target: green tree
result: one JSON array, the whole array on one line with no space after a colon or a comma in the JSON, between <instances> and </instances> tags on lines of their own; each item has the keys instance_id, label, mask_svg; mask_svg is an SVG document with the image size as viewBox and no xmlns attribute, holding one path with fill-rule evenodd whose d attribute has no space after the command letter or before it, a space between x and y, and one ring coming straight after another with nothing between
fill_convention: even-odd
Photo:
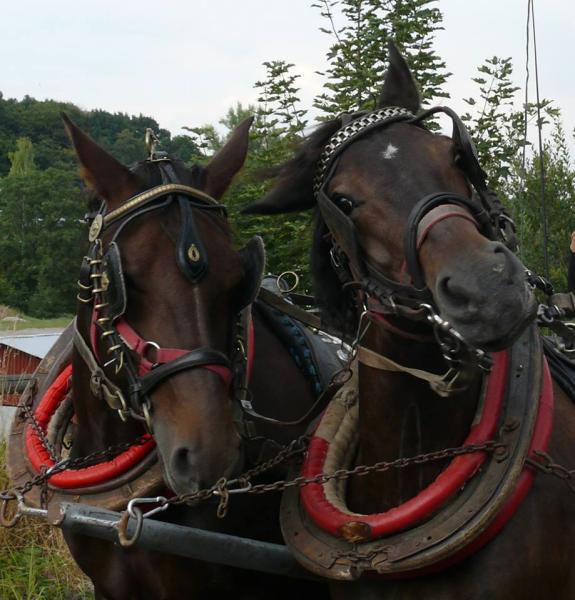
<instances>
[{"instance_id":1,"label":"green tree","mask_svg":"<svg viewBox=\"0 0 575 600\"><path fill-rule=\"evenodd\" d=\"M20 176L32 173L35 169L34 148L30 138L19 138L16 143L17 149L13 152L8 153L8 156L11 163L9 174L11 176Z\"/></svg>"},{"instance_id":2,"label":"green tree","mask_svg":"<svg viewBox=\"0 0 575 600\"><path fill-rule=\"evenodd\" d=\"M436 97L448 97L442 88L449 74L445 72L445 64L433 49L434 33L441 29L442 15L439 9L432 6L437 0L320 0L311 5L319 10L327 25L320 30L332 37L332 44L327 54L328 68L321 75L325 75L324 92L315 97L314 106L322 112L321 119L333 118L342 112L351 112L363 109L371 110L375 107L387 66L387 55L386 40L394 40L409 62L421 92L424 102ZM337 25L338 17L344 21L341 25Z\"/></svg>"},{"instance_id":3,"label":"green tree","mask_svg":"<svg viewBox=\"0 0 575 600\"><path fill-rule=\"evenodd\" d=\"M528 157L524 175L517 174L517 178L521 181L523 191L510 200L511 209L520 228L521 253L524 263L535 272L544 274L544 247L546 243L549 260L549 277L557 289L566 289L566 276L568 267L570 234L575 228L575 172L565 134L559 116L553 117L553 129L544 147L545 185L543 199L541 192L542 186L539 155L535 152ZM547 240L545 236L542 214L542 202L545 202L547 217Z\"/></svg>"},{"instance_id":4,"label":"green tree","mask_svg":"<svg viewBox=\"0 0 575 600\"><path fill-rule=\"evenodd\" d=\"M465 100L472 111L462 116L475 142L482 166L486 170L490 186L495 189L510 210L518 228L519 250L521 258L530 269L545 275L545 248L548 252L551 278L560 288L565 286L569 234L574 228L573 168L565 135L561 123L559 111L548 98L541 101L541 123L537 121L537 105L529 103L526 111L518 96L519 88L512 83L512 59L493 56L478 68L479 73L473 80L479 88L477 96ZM543 155L545 190L542 194L540 157L526 137L526 128L530 125L545 128L552 125L551 135L544 145Z\"/></svg>"},{"instance_id":5,"label":"green tree","mask_svg":"<svg viewBox=\"0 0 575 600\"><path fill-rule=\"evenodd\" d=\"M227 196L226 202L230 208L232 219L237 225L240 242L244 243L253 235L261 235L266 243L268 271L278 273L287 270L295 270L302 276L305 287L309 280L308 255L310 232L310 215L297 214L263 218L246 217L240 214L240 210L263 196L269 187L269 183L262 181L261 172L290 157L294 147L301 139L306 125L306 113L301 107L296 83L299 76L293 72L293 65L280 60L264 62L265 77L254 84L258 92L258 107L249 106L245 108L240 105L231 108L220 123L231 129L247 116L256 113L256 119L252 129L249 152L246 166Z\"/></svg>"},{"instance_id":6,"label":"green tree","mask_svg":"<svg viewBox=\"0 0 575 600\"><path fill-rule=\"evenodd\" d=\"M75 284L81 258L84 234L82 220L85 207L78 179L73 173L56 169L49 169L45 171L35 171L26 175L11 175L0 181L0 278L7 282L0 290L0 303L16 307L37 316L50 316L73 312L75 305Z\"/></svg>"}]
</instances>

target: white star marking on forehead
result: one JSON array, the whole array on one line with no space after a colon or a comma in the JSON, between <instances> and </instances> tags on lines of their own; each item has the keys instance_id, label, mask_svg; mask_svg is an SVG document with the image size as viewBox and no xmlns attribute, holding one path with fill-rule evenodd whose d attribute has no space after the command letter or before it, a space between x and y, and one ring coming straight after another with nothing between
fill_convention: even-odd
<instances>
[{"instance_id":1,"label":"white star marking on forehead","mask_svg":"<svg viewBox=\"0 0 575 600\"><path fill-rule=\"evenodd\" d=\"M389 143L387 147L382 153L382 158L388 160L390 160L394 158L398 152L398 148L396 147L391 143Z\"/></svg>"}]
</instances>

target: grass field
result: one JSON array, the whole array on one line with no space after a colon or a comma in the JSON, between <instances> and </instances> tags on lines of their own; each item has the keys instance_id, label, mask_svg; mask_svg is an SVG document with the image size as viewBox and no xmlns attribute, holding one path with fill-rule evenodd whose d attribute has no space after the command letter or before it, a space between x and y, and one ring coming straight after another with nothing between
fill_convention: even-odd
<instances>
[{"instance_id":1,"label":"grass field","mask_svg":"<svg viewBox=\"0 0 575 600\"><path fill-rule=\"evenodd\" d=\"M86 600L93 597L91 585L79 570L71 558L61 535L60 531L36 519L22 518L14 529L0 528L0 600ZM3 443L0 447L0 489L5 489L8 484L4 460L5 446Z\"/></svg>"},{"instance_id":2,"label":"grass field","mask_svg":"<svg viewBox=\"0 0 575 600\"><path fill-rule=\"evenodd\" d=\"M14 529L0 528L0 600L86 600L93 597L90 584L77 567L71 558L59 530L53 528L37 519L22 518ZM56 319L38 319L18 314L8 307L0 306L0 334L29 329L64 328L70 321L72 317L63 317ZM5 465L5 444L0 442L0 491L9 486ZM4 320L6 316L13 319Z\"/></svg>"},{"instance_id":3,"label":"grass field","mask_svg":"<svg viewBox=\"0 0 575 600\"><path fill-rule=\"evenodd\" d=\"M21 314L7 306L0 305L0 332L20 331L28 329L64 328L69 324L72 319L72 315L67 315L60 317L48 319L40 319Z\"/></svg>"}]
</instances>

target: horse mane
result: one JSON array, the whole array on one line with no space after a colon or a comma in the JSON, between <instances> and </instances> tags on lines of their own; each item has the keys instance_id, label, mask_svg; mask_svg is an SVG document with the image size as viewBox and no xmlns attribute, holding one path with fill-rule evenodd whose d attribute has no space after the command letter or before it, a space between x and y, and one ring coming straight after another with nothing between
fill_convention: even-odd
<instances>
[{"instance_id":1,"label":"horse mane","mask_svg":"<svg viewBox=\"0 0 575 600\"><path fill-rule=\"evenodd\" d=\"M315 208L314 227L310 261L313 291L324 322L337 330L347 333L354 333L356 317L353 301L353 291L344 289L331 263L330 250L332 246L329 231L317 208L313 189L317 163L328 140L341 126L341 119L337 118L322 124L303 140L292 159L265 172L265 177L275 179L274 185L264 201L276 204L282 212Z\"/></svg>"}]
</instances>

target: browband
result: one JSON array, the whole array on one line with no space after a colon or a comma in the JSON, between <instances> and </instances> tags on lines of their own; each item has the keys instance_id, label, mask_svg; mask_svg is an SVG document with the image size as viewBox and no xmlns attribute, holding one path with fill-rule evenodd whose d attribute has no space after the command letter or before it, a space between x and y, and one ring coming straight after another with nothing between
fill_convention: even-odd
<instances>
[{"instance_id":1,"label":"browband","mask_svg":"<svg viewBox=\"0 0 575 600\"><path fill-rule=\"evenodd\" d=\"M199 189L189 186L177 183L167 183L155 187L133 197L127 201L121 206L103 217L103 224L107 226L144 204L163 196L174 193L179 193L206 202L216 208L225 210L225 207L213 198Z\"/></svg>"}]
</instances>

